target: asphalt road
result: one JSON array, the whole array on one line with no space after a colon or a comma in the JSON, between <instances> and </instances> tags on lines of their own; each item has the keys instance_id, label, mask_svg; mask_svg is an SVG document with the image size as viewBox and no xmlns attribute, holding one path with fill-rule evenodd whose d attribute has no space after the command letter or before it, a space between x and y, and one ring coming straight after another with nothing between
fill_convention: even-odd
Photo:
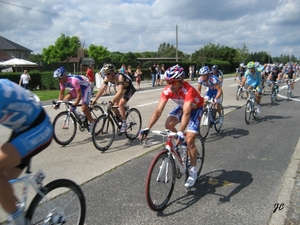
<instances>
[{"instance_id":1,"label":"asphalt road","mask_svg":"<svg viewBox=\"0 0 300 225\"><path fill-rule=\"evenodd\" d=\"M161 137L150 137L147 147L139 145L139 141L128 142L124 136L118 137L109 150L103 153L95 149L87 132L78 132L72 144L62 148L53 141L50 147L34 158L33 163L33 169L43 168L47 176L46 182L58 178L65 177L73 180L82 185L87 204L86 224L259 224L268 224L277 200L284 174L287 168L299 138L299 105L300 95L295 94L295 98L291 101L281 98L275 103L271 105L269 95L263 96L261 114L257 120L246 125L244 118L244 100L235 100L235 94L236 86L232 79L224 81L224 99L223 103L226 114L222 131L218 135L212 128L205 143L206 155L201 178L192 190L187 191L183 185L183 179L176 180L176 185L171 199L167 208L161 213L152 212L148 207L145 200L144 188L146 173L151 162L161 145ZM129 105L137 108L141 111L143 118L143 127L145 127L152 112L157 103L161 88L151 88L145 84L142 90L136 92ZM164 119L169 111L173 108L174 104L169 102L160 121L152 129L164 129ZM9 131L1 127L0 136L3 141L9 137ZM46 110L53 119L58 112L46 106ZM285 88L279 93L285 96ZM285 213L283 209L275 213ZM296 91L300 88L296 82ZM4 218L0 216L1 222Z\"/></svg>"}]
</instances>

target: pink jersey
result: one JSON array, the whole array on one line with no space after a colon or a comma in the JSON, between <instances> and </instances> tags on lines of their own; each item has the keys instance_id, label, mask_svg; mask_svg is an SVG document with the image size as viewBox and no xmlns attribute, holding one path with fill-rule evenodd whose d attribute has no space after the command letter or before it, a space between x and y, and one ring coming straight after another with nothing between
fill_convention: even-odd
<instances>
[{"instance_id":1,"label":"pink jersey","mask_svg":"<svg viewBox=\"0 0 300 225\"><path fill-rule=\"evenodd\" d=\"M67 87L68 87L76 90L81 89L83 93L87 87L91 85L90 84L88 78L84 76L76 75L68 75L67 78L67 83L65 84L61 84L60 82L60 89L63 90Z\"/></svg>"},{"instance_id":2,"label":"pink jersey","mask_svg":"<svg viewBox=\"0 0 300 225\"><path fill-rule=\"evenodd\" d=\"M170 90L169 86L166 86L162 92L160 100L166 100L171 99L177 104L181 107L183 107L184 102L192 102L192 110L196 109L200 107L204 104L204 100L203 97L201 97L198 91L192 86L187 82L185 80L182 85L181 89L179 89L178 93L174 93Z\"/></svg>"}]
</instances>

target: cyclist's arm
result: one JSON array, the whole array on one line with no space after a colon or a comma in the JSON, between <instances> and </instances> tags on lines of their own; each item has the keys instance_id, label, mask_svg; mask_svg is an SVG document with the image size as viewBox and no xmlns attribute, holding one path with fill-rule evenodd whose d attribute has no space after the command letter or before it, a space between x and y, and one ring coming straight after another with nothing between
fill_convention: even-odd
<instances>
[{"instance_id":1,"label":"cyclist's arm","mask_svg":"<svg viewBox=\"0 0 300 225\"><path fill-rule=\"evenodd\" d=\"M201 94L202 84L198 83L198 91L201 96Z\"/></svg>"},{"instance_id":2,"label":"cyclist's arm","mask_svg":"<svg viewBox=\"0 0 300 225\"><path fill-rule=\"evenodd\" d=\"M95 104L97 100L101 97L104 92L105 91L108 84L108 81L104 80L104 83L103 83L101 88L99 90L92 102L93 106Z\"/></svg>"},{"instance_id":3,"label":"cyclist's arm","mask_svg":"<svg viewBox=\"0 0 300 225\"><path fill-rule=\"evenodd\" d=\"M219 83L218 82L215 86L216 90L217 90L217 94L215 98L215 100L220 99L222 95L222 89Z\"/></svg>"},{"instance_id":4,"label":"cyclist's arm","mask_svg":"<svg viewBox=\"0 0 300 225\"><path fill-rule=\"evenodd\" d=\"M80 88L76 90L76 94L77 96L75 102L74 101L73 106L77 106L79 103L82 97L82 92Z\"/></svg>"},{"instance_id":5,"label":"cyclist's arm","mask_svg":"<svg viewBox=\"0 0 300 225\"><path fill-rule=\"evenodd\" d=\"M64 88L60 88L59 97L58 95L58 100L63 100L64 96L65 90Z\"/></svg>"},{"instance_id":6,"label":"cyclist's arm","mask_svg":"<svg viewBox=\"0 0 300 225\"><path fill-rule=\"evenodd\" d=\"M151 129L158 120L162 114L166 104L168 100L166 99L160 99L156 109L155 110L152 115L149 122L147 127L150 129Z\"/></svg>"},{"instance_id":7,"label":"cyclist's arm","mask_svg":"<svg viewBox=\"0 0 300 225\"><path fill-rule=\"evenodd\" d=\"M123 76L119 76L117 83L118 85L118 90L112 101L114 104L114 102L118 102L121 98L123 93L124 87L124 83Z\"/></svg>"}]
</instances>

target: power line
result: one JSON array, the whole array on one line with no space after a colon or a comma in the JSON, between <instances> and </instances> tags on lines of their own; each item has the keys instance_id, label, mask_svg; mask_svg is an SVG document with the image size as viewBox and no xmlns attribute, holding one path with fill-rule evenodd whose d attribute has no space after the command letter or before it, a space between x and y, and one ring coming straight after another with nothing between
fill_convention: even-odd
<instances>
[{"instance_id":1,"label":"power line","mask_svg":"<svg viewBox=\"0 0 300 225\"><path fill-rule=\"evenodd\" d=\"M46 11L34 8L16 4L8 2L2 1L0 0L0 4L1 3L15 7L22 8L20 9L25 9L31 11L35 11L40 13L45 14L56 17L60 17L78 21L83 22L89 23L97 25L106 25L108 26L121 28L128 29L149 30L174 30L174 27L157 27L141 26L129 25L113 23L102 22L97 20L86 19L73 16L62 15L62 14L51 12Z\"/></svg>"}]
</instances>

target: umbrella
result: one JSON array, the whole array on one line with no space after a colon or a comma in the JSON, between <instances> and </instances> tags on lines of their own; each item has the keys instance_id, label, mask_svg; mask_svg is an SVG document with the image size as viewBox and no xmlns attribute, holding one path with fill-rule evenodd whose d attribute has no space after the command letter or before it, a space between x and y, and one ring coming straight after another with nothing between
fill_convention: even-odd
<instances>
[{"instance_id":1,"label":"umbrella","mask_svg":"<svg viewBox=\"0 0 300 225\"><path fill-rule=\"evenodd\" d=\"M1 61L1 65L12 66L32 66L36 65L37 67L37 64L33 62L27 60L15 58L9 60L2 62Z\"/></svg>"}]
</instances>

